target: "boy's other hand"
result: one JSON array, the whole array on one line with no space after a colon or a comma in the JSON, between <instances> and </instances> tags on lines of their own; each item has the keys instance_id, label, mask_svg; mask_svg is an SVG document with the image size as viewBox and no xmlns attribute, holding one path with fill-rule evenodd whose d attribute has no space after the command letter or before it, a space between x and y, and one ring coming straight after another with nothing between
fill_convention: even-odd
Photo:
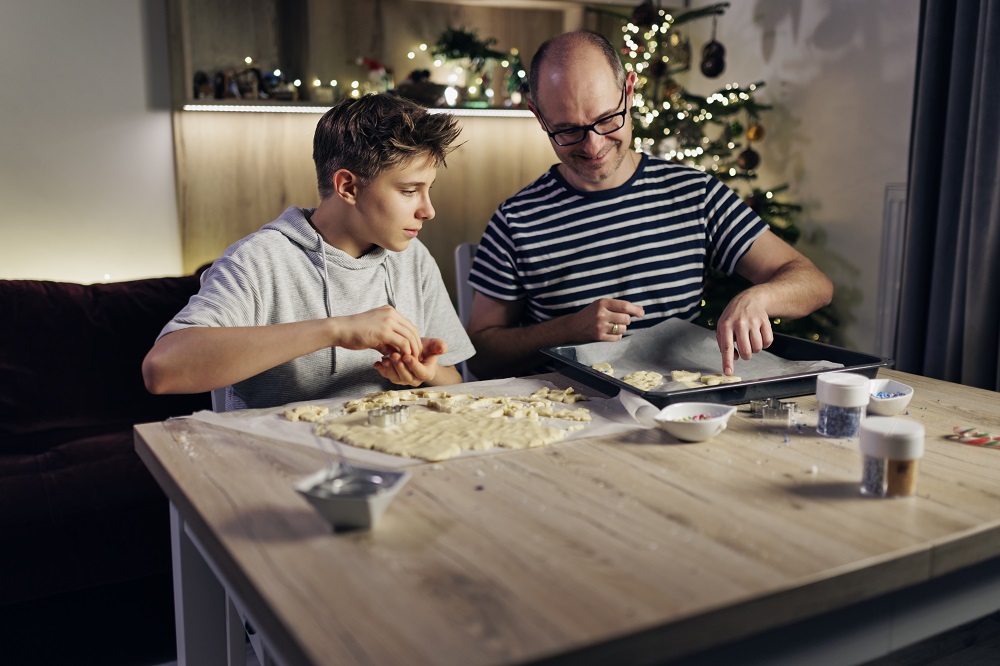
<instances>
[{"instance_id":1,"label":"boy's other hand","mask_svg":"<svg viewBox=\"0 0 1000 666\"><path fill-rule=\"evenodd\" d=\"M391 352L382 359L374 364L374 368L385 378L397 385L418 386L433 379L437 371L438 357L447 351L447 345L443 340L436 338L422 338L420 350L417 356Z\"/></svg>"}]
</instances>

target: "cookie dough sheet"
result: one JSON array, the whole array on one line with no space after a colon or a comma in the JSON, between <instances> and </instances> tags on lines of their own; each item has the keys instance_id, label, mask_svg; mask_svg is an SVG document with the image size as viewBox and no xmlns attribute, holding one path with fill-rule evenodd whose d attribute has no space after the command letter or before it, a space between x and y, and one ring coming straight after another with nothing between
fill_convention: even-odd
<instances>
[{"instance_id":1,"label":"cookie dough sheet","mask_svg":"<svg viewBox=\"0 0 1000 666\"><path fill-rule=\"evenodd\" d=\"M328 407L330 416L339 415L345 402L364 396L347 396L342 398L297 403L280 407L223 413L204 411L185 417L248 433L275 439L283 443L319 448L324 446L332 452L333 443L327 438L317 437L314 433L314 424L306 421L290 421L283 416L286 409L303 405ZM564 407L568 409L584 407L590 411L591 421L576 429L578 422L547 418L541 419L544 425L568 431L560 441L603 436L654 426L652 418L660 410L635 394L624 393L616 398L593 398ZM484 396L528 396L542 388L556 389L551 382L533 379L511 378L470 383L438 388L450 394L468 394ZM397 456L341 442L347 457L358 463L393 468L425 463L424 460ZM491 448L486 450L462 452L460 457L498 453L507 449ZM362 413L358 418L360 422L367 419Z\"/></svg>"}]
</instances>

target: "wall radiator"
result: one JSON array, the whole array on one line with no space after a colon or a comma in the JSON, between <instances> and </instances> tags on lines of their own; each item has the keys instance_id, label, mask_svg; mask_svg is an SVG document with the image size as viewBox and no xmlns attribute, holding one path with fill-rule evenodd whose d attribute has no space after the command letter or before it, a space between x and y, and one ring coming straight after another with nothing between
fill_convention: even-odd
<instances>
[{"instance_id":1,"label":"wall radiator","mask_svg":"<svg viewBox=\"0 0 1000 666\"><path fill-rule=\"evenodd\" d=\"M895 336L899 307L903 262L903 254L906 226L906 205L907 191L905 183L889 183L885 189L881 252L880 256L876 326L876 356L895 358Z\"/></svg>"}]
</instances>

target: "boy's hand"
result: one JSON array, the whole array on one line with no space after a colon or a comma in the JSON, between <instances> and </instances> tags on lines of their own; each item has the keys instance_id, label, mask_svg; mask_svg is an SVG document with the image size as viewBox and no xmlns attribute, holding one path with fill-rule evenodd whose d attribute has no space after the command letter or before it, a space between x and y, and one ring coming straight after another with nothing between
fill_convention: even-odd
<instances>
[{"instance_id":1,"label":"boy's hand","mask_svg":"<svg viewBox=\"0 0 1000 666\"><path fill-rule=\"evenodd\" d=\"M447 351L447 345L443 340L436 338L422 338L419 356L408 355L392 352L386 355L382 360L375 363L374 367L381 375L395 384L413 386L418 386L433 379L437 371L438 365L438 357Z\"/></svg>"},{"instance_id":2,"label":"boy's hand","mask_svg":"<svg viewBox=\"0 0 1000 666\"><path fill-rule=\"evenodd\" d=\"M389 304L375 309L355 315L339 318L343 321L335 345L351 350L374 349L387 356L395 352L403 356L420 354L422 343L416 326Z\"/></svg>"}]
</instances>

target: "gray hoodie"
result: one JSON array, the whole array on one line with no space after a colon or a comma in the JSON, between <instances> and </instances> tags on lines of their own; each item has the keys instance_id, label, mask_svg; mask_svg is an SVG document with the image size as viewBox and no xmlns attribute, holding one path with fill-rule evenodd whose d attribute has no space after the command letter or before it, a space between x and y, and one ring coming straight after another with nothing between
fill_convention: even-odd
<instances>
[{"instance_id":1,"label":"gray hoodie","mask_svg":"<svg viewBox=\"0 0 1000 666\"><path fill-rule=\"evenodd\" d=\"M200 291L162 331L159 336L190 326L260 326L356 314L389 304L414 323L421 336L445 339L449 350L438 361L449 367L474 355L474 349L456 314L434 259L423 244L414 238L405 251L396 253L379 247L357 259L324 242L306 218L313 210L290 207L277 219L229 247L202 276ZM256 408L399 388L381 377L371 366L382 357L378 351L328 348L295 359L228 387L225 409Z\"/></svg>"}]
</instances>

